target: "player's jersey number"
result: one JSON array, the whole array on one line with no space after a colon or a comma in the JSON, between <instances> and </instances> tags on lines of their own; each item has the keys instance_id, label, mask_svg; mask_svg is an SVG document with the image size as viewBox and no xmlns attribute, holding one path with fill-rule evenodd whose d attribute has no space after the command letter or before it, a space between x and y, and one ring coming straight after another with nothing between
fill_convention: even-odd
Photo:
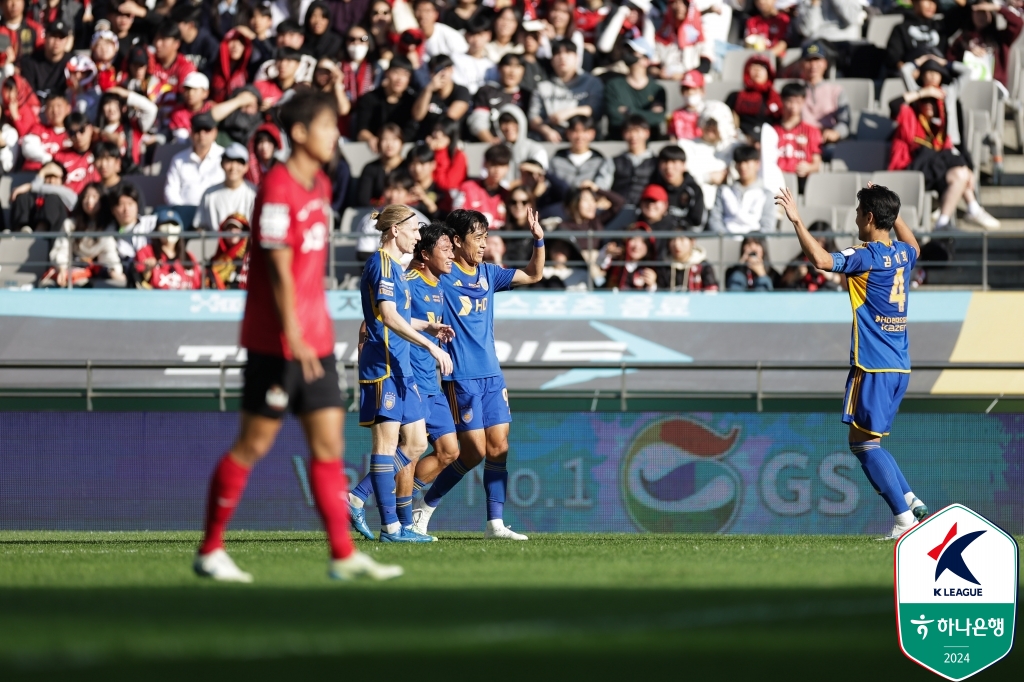
<instances>
[{"instance_id":1,"label":"player's jersey number","mask_svg":"<svg viewBox=\"0 0 1024 682\"><path fill-rule=\"evenodd\" d=\"M899 312L905 312L906 297L904 275L904 267L896 269L890 294L889 302L897 304Z\"/></svg>"}]
</instances>

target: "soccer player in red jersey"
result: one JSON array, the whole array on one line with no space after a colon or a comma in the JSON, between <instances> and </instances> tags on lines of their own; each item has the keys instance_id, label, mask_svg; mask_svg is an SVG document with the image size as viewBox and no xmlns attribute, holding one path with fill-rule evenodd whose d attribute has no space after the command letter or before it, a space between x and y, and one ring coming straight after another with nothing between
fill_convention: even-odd
<instances>
[{"instance_id":1,"label":"soccer player in red jersey","mask_svg":"<svg viewBox=\"0 0 1024 682\"><path fill-rule=\"evenodd\" d=\"M287 162L274 166L264 178L255 200L248 292L241 332L241 345L249 351L244 374L241 427L237 439L217 465L210 485L204 538L193 566L198 575L226 581L251 582L252 576L240 570L224 550L223 533L243 493L250 470L272 447L287 409L298 415L311 451L310 478L312 492L324 524L330 548L329 576L338 579L361 577L387 579L402 575L401 567L378 564L354 548L349 533L346 481L342 465L343 404L335 365L333 327L326 308L323 279L329 242L327 212L331 199L331 185L321 166L332 159L338 138L336 105L332 96L309 92L296 95L280 113L283 132L289 136L293 152Z\"/></svg>"}]
</instances>

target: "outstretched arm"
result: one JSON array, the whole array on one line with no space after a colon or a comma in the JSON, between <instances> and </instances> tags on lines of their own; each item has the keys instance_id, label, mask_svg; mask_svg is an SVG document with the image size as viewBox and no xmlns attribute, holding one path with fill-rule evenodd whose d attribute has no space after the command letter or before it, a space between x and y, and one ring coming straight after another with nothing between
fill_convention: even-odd
<instances>
[{"instance_id":1,"label":"outstretched arm","mask_svg":"<svg viewBox=\"0 0 1024 682\"><path fill-rule=\"evenodd\" d=\"M803 251L810 261L816 268L827 271L831 271L833 267L833 258L816 240L807 229L799 215L795 199L788 187L784 187L779 194L775 196L775 204L784 208L787 217L793 224Z\"/></svg>"},{"instance_id":2,"label":"outstretched arm","mask_svg":"<svg viewBox=\"0 0 1024 682\"><path fill-rule=\"evenodd\" d=\"M914 249L919 257L921 250L918 241L909 227L902 218L902 216L897 216L894 226L894 229L898 240L905 243Z\"/></svg>"},{"instance_id":3,"label":"outstretched arm","mask_svg":"<svg viewBox=\"0 0 1024 682\"><path fill-rule=\"evenodd\" d=\"M532 284L538 282L542 279L545 261L544 232L539 221L539 214L531 208L528 208L528 219L532 235L535 241L535 247L530 261L524 269L516 269L512 281L513 286L517 285Z\"/></svg>"}]
</instances>

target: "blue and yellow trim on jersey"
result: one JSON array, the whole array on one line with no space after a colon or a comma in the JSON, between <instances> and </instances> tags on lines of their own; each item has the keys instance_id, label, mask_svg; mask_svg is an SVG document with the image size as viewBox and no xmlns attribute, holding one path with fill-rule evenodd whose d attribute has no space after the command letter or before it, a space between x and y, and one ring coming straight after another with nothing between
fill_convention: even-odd
<instances>
[{"instance_id":1,"label":"blue and yellow trim on jersey","mask_svg":"<svg viewBox=\"0 0 1024 682\"><path fill-rule=\"evenodd\" d=\"M378 384L377 408L380 404L379 384L391 376L389 337L389 328L383 324L382 317L373 286L368 286L372 311L376 320L382 324L383 330L382 337L385 349L384 358L386 371L383 376L372 379L358 379L359 384ZM393 265L391 256L382 248L376 252L380 255L381 269L381 276L390 279Z\"/></svg>"},{"instance_id":2,"label":"blue and yellow trim on jersey","mask_svg":"<svg viewBox=\"0 0 1024 682\"><path fill-rule=\"evenodd\" d=\"M909 374L912 370L899 368L878 368L870 369L863 366L860 362L860 328L858 310L867 303L868 282L872 271L871 270L857 274L847 274L848 291L853 315L853 335L852 346L853 352L852 365L863 372L876 373L892 372ZM867 249L867 244L864 243L852 246L853 249ZM892 241L883 241L879 243L892 247Z\"/></svg>"},{"instance_id":3,"label":"blue and yellow trim on jersey","mask_svg":"<svg viewBox=\"0 0 1024 682\"><path fill-rule=\"evenodd\" d=\"M369 381L362 381L359 383L366 383L370 385L360 389L361 391L372 390L375 392L375 401L376 411L379 411L381 406L383 390L383 379L379 380ZM371 426L376 423L376 418L365 422L360 420L359 425L364 427Z\"/></svg>"}]
</instances>

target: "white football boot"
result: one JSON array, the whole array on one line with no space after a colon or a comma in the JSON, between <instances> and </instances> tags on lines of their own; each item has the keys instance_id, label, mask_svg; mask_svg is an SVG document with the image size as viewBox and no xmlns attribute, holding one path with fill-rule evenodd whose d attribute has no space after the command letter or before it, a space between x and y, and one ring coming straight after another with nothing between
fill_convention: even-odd
<instances>
[{"instance_id":1,"label":"white football boot","mask_svg":"<svg viewBox=\"0 0 1024 682\"><path fill-rule=\"evenodd\" d=\"M201 577L209 577L218 581L248 583L254 582L252 575L240 570L223 548L219 548L205 555L197 554L193 566L194 573Z\"/></svg>"},{"instance_id":2,"label":"white football boot","mask_svg":"<svg viewBox=\"0 0 1024 682\"><path fill-rule=\"evenodd\" d=\"M512 531L510 527L506 527L501 519L495 519L487 522L484 534L484 539L500 539L520 541L524 541L528 540L528 536Z\"/></svg>"},{"instance_id":3,"label":"white football boot","mask_svg":"<svg viewBox=\"0 0 1024 682\"><path fill-rule=\"evenodd\" d=\"M346 559L331 560L328 575L335 580L348 580L365 577L374 580L387 580L399 577L404 574L403 568L397 565L380 564L364 553L356 551Z\"/></svg>"},{"instance_id":4,"label":"white football boot","mask_svg":"<svg viewBox=\"0 0 1024 682\"><path fill-rule=\"evenodd\" d=\"M889 534L881 538L878 538L879 541L886 541L897 540L906 532L918 524L917 520L914 516L912 512L908 511L897 516L893 527Z\"/></svg>"},{"instance_id":5,"label":"white football boot","mask_svg":"<svg viewBox=\"0 0 1024 682\"><path fill-rule=\"evenodd\" d=\"M412 514L413 521L412 530L417 533L424 535L429 535L428 530L429 521L436 508L426 504L421 498L414 507Z\"/></svg>"}]
</instances>

